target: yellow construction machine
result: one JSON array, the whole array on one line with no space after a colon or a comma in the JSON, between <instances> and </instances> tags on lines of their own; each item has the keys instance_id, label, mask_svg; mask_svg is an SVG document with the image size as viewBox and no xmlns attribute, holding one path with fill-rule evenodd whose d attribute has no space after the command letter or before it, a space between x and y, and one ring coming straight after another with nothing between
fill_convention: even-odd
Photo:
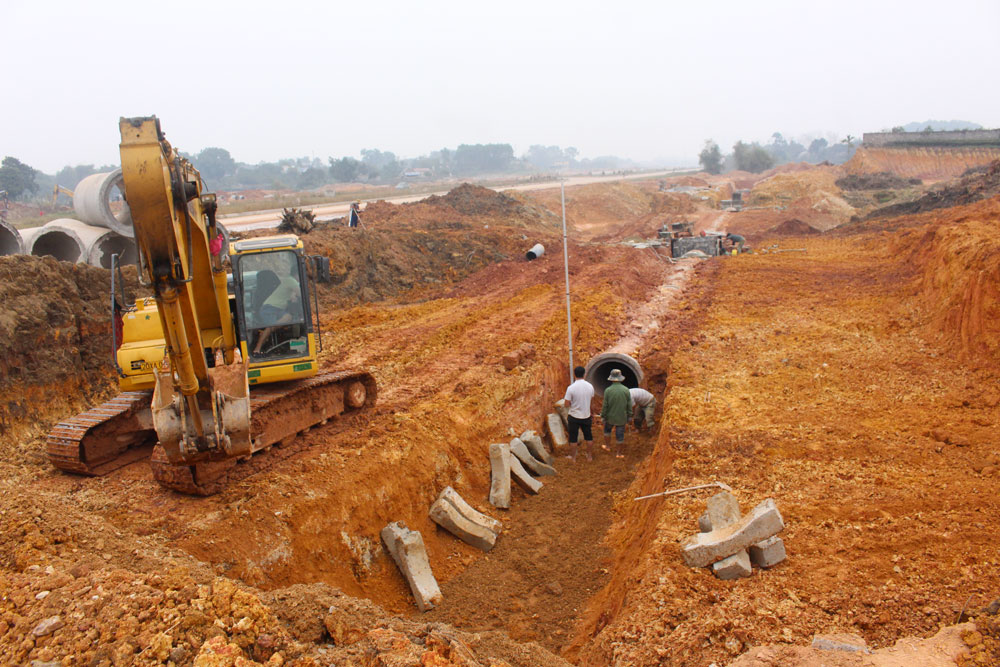
<instances>
[{"instance_id":1,"label":"yellow construction machine","mask_svg":"<svg viewBox=\"0 0 1000 667\"><path fill-rule=\"evenodd\" d=\"M139 279L154 295L126 305L113 268L114 348L122 393L112 400L57 425L47 439L47 453L55 467L80 474L101 475L149 454L148 443L155 441L151 461L154 476L162 485L186 493L208 495L224 487L237 463L273 446L292 443L296 435L332 418L370 408L376 399L376 383L370 373L357 371L319 372L317 358L319 339L318 302L301 240L292 235L249 238L232 243L228 255L216 216L216 195L204 192L199 172L166 142L155 116L120 119L122 172L125 198L131 213L139 255Z\"/></svg>"}]
</instances>

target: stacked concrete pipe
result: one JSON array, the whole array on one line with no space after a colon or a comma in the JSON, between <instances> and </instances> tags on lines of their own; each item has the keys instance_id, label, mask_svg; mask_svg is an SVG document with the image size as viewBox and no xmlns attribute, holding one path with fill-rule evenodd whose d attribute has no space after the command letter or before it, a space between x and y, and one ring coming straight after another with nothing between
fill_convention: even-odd
<instances>
[{"instance_id":1,"label":"stacked concrete pipe","mask_svg":"<svg viewBox=\"0 0 1000 667\"><path fill-rule=\"evenodd\" d=\"M0 220L0 256L23 254L25 250L21 234L15 227L5 221Z\"/></svg>"},{"instance_id":2,"label":"stacked concrete pipe","mask_svg":"<svg viewBox=\"0 0 1000 667\"><path fill-rule=\"evenodd\" d=\"M90 175L82 180L75 188L73 198L74 209L79 219L91 225L108 228L125 237L134 238L134 229L128 205L123 200L123 208L117 214L112 211L110 198L115 187L124 195L124 182L121 168L111 172Z\"/></svg>"},{"instance_id":3,"label":"stacked concrete pipe","mask_svg":"<svg viewBox=\"0 0 1000 667\"><path fill-rule=\"evenodd\" d=\"M110 268L112 254L119 254L122 264L136 263L136 248L133 240L106 228L89 225L74 219L56 219L40 227L22 230L26 253L37 256L51 256L59 260L80 263L87 263L97 267Z\"/></svg>"}]
</instances>

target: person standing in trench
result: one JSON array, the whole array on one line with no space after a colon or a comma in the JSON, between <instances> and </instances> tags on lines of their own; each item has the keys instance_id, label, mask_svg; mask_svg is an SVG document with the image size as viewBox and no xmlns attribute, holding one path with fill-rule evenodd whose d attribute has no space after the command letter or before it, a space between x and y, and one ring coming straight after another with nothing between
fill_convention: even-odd
<instances>
[{"instance_id":1,"label":"person standing in trench","mask_svg":"<svg viewBox=\"0 0 1000 667\"><path fill-rule=\"evenodd\" d=\"M611 373L607 380L612 384L605 389L601 413L601 417L603 421L604 443L602 447L606 450L610 449L611 430L614 429L616 441L615 457L620 459L624 458L624 434L626 425L633 409L631 393L623 384L625 378L621 371L616 368Z\"/></svg>"},{"instance_id":2,"label":"person standing in trench","mask_svg":"<svg viewBox=\"0 0 1000 667\"><path fill-rule=\"evenodd\" d=\"M577 459L579 435L581 431L586 444L585 457L587 461L593 461L593 446L591 404L595 391L593 385L584 379L585 369L582 365L574 368L575 381L568 387L565 396L565 400L569 407L567 419L570 453L567 457L574 463Z\"/></svg>"}]
</instances>

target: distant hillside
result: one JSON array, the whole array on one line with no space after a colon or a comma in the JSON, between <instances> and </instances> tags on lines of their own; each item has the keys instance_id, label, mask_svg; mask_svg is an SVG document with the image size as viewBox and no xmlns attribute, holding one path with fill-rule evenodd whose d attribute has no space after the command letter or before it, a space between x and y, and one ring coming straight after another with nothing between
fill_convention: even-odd
<instances>
[{"instance_id":1,"label":"distant hillside","mask_svg":"<svg viewBox=\"0 0 1000 667\"><path fill-rule=\"evenodd\" d=\"M935 131L944 131L967 130L983 129L982 125L968 121L958 120L943 121L939 120L929 120L922 122L912 122L903 126L904 130L908 132L918 132L926 130L928 126Z\"/></svg>"}]
</instances>

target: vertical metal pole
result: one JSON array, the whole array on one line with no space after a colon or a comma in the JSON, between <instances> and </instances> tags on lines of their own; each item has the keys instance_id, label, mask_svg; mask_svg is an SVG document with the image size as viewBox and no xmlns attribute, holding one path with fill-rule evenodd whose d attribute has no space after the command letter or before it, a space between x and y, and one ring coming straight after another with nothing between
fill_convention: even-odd
<instances>
[{"instance_id":1,"label":"vertical metal pole","mask_svg":"<svg viewBox=\"0 0 1000 667\"><path fill-rule=\"evenodd\" d=\"M566 298L567 323L569 360L569 379L571 385L574 380L573 341L573 334L570 303L570 290L568 266L568 248L565 198L565 187L563 181L561 187L562 216L563 230L564 262Z\"/></svg>"}]
</instances>

